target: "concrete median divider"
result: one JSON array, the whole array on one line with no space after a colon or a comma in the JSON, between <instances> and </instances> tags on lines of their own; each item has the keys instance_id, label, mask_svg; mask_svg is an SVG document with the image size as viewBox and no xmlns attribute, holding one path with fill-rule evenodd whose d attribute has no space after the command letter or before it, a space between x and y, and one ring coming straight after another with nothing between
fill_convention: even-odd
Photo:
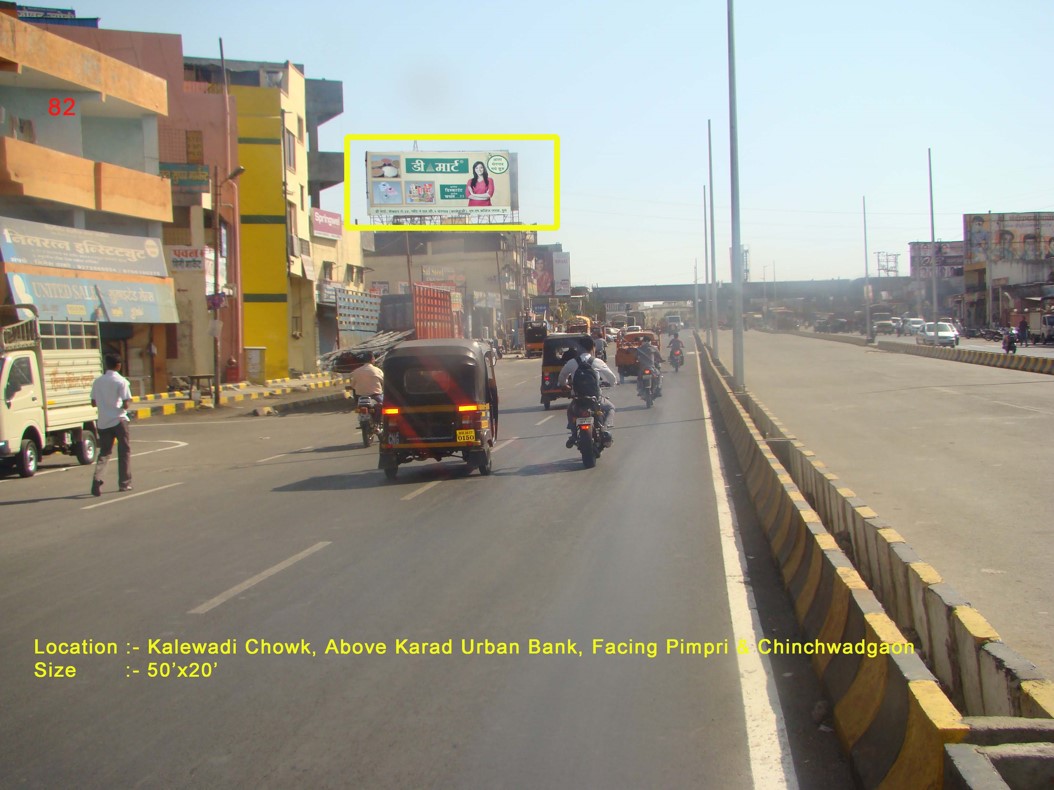
<instances>
[{"instance_id":1,"label":"concrete median divider","mask_svg":"<svg viewBox=\"0 0 1054 790\"><path fill-rule=\"evenodd\" d=\"M733 393L727 373L697 339L704 378L735 452L756 511L794 606L802 634L790 649L809 655L832 705L836 732L861 785L866 788L941 787L948 764L944 747L970 740L971 725L961 711L980 716L1052 718L1054 687L1027 662L1003 644L987 621L942 580L936 570L921 560L893 527L880 519L747 393Z\"/></svg>"},{"instance_id":2,"label":"concrete median divider","mask_svg":"<svg viewBox=\"0 0 1054 790\"><path fill-rule=\"evenodd\" d=\"M989 366L1035 373L1054 375L1054 358L1004 353L999 351L991 351L960 348L937 348L926 346L880 341L876 344L880 350L892 352L924 356L971 364Z\"/></svg>"}]
</instances>

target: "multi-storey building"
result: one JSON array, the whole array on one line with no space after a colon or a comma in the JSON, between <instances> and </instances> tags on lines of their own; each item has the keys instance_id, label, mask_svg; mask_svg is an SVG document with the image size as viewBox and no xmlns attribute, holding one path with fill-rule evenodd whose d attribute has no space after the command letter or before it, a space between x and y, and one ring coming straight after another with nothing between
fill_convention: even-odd
<instances>
[{"instance_id":1,"label":"multi-storey building","mask_svg":"<svg viewBox=\"0 0 1054 790\"><path fill-rule=\"evenodd\" d=\"M34 302L43 318L100 321L104 346L125 356L125 370L141 392L167 384L167 326L178 323L173 287L161 248L161 227L172 219L172 195L168 181L159 175L158 125L167 113L166 85L162 78L15 18L13 12L0 14L0 60L8 66L0 71L0 250L3 258L0 297L10 302Z\"/></svg>"},{"instance_id":2,"label":"multi-storey building","mask_svg":"<svg viewBox=\"0 0 1054 790\"><path fill-rule=\"evenodd\" d=\"M287 63L184 58L187 81L222 86L225 66L230 95L236 99L238 161L246 170L239 180L242 272L240 297L243 302L246 347L265 348L265 377L281 378L293 371L314 371L319 347L316 313L315 284L318 277L311 239L311 193L339 182L340 168L334 166L333 155L313 154L309 160L308 132L343 109L339 82L305 79L303 66ZM308 161L317 161L325 179L311 183Z\"/></svg>"}]
</instances>

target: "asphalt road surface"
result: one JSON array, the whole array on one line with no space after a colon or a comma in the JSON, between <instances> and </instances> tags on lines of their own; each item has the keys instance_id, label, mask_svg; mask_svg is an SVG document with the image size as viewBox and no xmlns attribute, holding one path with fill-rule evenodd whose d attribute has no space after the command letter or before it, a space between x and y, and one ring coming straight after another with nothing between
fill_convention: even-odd
<instances>
[{"instance_id":1,"label":"asphalt road surface","mask_svg":"<svg viewBox=\"0 0 1054 790\"><path fill-rule=\"evenodd\" d=\"M376 468L376 448L361 448L351 414L325 412L266 418L182 415L133 426L133 493L116 493L114 463L100 498L88 496L90 470L59 458L33 479L0 478L0 744L0 787L849 787L849 774L822 712L818 686L806 660L757 655L759 638L793 639L795 623L735 471L723 478L717 453L723 438L703 409L694 353L682 373L667 375L666 394L648 411L629 384L615 388L616 442L589 471L565 444L563 401L547 412L538 405L538 361L505 359L498 365L502 407L493 476L470 475L461 461L409 463L391 483ZM689 653L692 642L715 652L707 657Z\"/></svg>"},{"instance_id":2,"label":"asphalt road surface","mask_svg":"<svg viewBox=\"0 0 1054 790\"><path fill-rule=\"evenodd\" d=\"M885 520L965 598L980 610L1008 644L1054 678L1054 558L1052 554L1054 497L1050 480L1054 456L1054 377L882 351L812 338L747 331L745 335L745 385L794 435ZM997 344L964 340L964 347L997 350ZM731 334L724 332L720 341L730 358ZM1054 349L1028 348L1041 355Z\"/></svg>"}]
</instances>

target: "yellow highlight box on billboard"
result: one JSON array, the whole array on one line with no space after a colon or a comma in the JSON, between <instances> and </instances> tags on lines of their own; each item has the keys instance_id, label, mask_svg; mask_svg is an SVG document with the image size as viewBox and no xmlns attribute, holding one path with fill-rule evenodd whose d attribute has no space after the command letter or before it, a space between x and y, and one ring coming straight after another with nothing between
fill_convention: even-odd
<instances>
[{"instance_id":1,"label":"yellow highlight box on billboard","mask_svg":"<svg viewBox=\"0 0 1054 790\"><path fill-rule=\"evenodd\" d=\"M517 135L487 134L443 134L421 135L391 134L346 134L345 139L344 164L344 228L350 231L401 232L438 231L481 232L520 231L557 231L560 227L560 140L557 134L521 134ZM442 223L432 224L351 224L352 166L351 146L353 142L380 141L409 141L451 141L503 140L512 141L550 141L553 146L553 198L554 214L552 224L495 223L453 224Z\"/></svg>"}]
</instances>

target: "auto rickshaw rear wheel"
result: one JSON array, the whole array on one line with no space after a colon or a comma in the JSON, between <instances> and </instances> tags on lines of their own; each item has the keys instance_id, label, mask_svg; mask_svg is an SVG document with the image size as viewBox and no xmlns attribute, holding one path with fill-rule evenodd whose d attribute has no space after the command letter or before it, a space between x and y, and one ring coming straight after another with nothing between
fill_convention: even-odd
<instances>
[{"instance_id":1,"label":"auto rickshaw rear wheel","mask_svg":"<svg viewBox=\"0 0 1054 790\"><path fill-rule=\"evenodd\" d=\"M551 401L546 398L542 400L545 410L549 410L550 408Z\"/></svg>"},{"instance_id":2,"label":"auto rickshaw rear wheel","mask_svg":"<svg viewBox=\"0 0 1054 790\"><path fill-rule=\"evenodd\" d=\"M488 447L484 452L483 458L479 463L478 467L481 475L486 476L491 474L492 470L492 460L491 451Z\"/></svg>"},{"instance_id":3,"label":"auto rickshaw rear wheel","mask_svg":"<svg viewBox=\"0 0 1054 790\"><path fill-rule=\"evenodd\" d=\"M384 467L384 471L385 475L388 480L395 480L397 476L398 472L398 465Z\"/></svg>"}]
</instances>

